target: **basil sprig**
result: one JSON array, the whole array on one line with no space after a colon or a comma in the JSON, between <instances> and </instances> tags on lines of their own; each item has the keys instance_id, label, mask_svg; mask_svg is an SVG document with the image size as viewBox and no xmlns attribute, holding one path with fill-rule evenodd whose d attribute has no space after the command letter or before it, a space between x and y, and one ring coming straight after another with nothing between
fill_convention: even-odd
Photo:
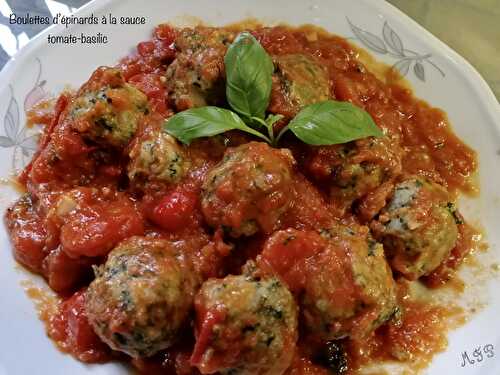
<instances>
[{"instance_id":1,"label":"basil sprig","mask_svg":"<svg viewBox=\"0 0 500 375\"><path fill-rule=\"evenodd\" d=\"M339 144L348 142L365 137L374 136L378 137L383 135L381 131L367 112L355 106L349 102L344 102L329 100L312 104L305 107L291 120L287 127L301 140L306 143L312 145L324 145Z\"/></svg>"},{"instance_id":2,"label":"basil sprig","mask_svg":"<svg viewBox=\"0 0 500 375\"><path fill-rule=\"evenodd\" d=\"M227 100L231 107L237 112L248 119L253 117L262 119L268 106L270 97L272 81L272 75L274 68L272 60L258 41L249 32L241 32L228 49L224 59L226 74L226 94Z\"/></svg>"},{"instance_id":3,"label":"basil sprig","mask_svg":"<svg viewBox=\"0 0 500 375\"><path fill-rule=\"evenodd\" d=\"M271 58L257 40L249 32L241 32L228 49L225 58L226 80L226 95L229 105L234 111L212 106L193 108L177 113L165 122L164 131L186 144L190 144L193 139L211 136L235 129L249 133L275 146L286 131L290 130L302 141L311 145L333 145L371 136L381 137L383 134L366 111L350 103L330 100L305 106L276 137L272 125L282 119L282 115L271 114L265 119L265 112L269 104L272 82L273 64ZM267 135L256 129L262 128L266 129Z\"/></svg>"},{"instance_id":4,"label":"basil sprig","mask_svg":"<svg viewBox=\"0 0 500 375\"><path fill-rule=\"evenodd\" d=\"M164 130L169 134L173 136L185 144L190 144L193 139L212 136L231 130L237 129L254 135L263 139L268 142L271 142L266 136L254 129L246 125L240 117L235 112L214 106L206 106L204 107L194 108L180 112L169 119Z\"/></svg>"}]
</instances>

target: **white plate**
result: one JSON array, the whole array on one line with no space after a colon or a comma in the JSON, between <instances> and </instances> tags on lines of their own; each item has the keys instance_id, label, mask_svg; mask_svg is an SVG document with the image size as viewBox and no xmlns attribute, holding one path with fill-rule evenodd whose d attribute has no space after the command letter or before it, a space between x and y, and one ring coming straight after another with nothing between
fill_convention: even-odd
<instances>
[{"instance_id":1,"label":"white plate","mask_svg":"<svg viewBox=\"0 0 500 375\"><path fill-rule=\"evenodd\" d=\"M398 10L381 0L256 0L250 1L220 0L216 1L196 0L169 1L161 0L135 1L104 0L93 2L81 9L78 15L111 13L115 16L147 16L147 24L143 26L75 26L68 29L58 26L46 30L19 52L0 74L0 120L4 116L4 130L0 122L0 176L6 177L25 163L32 147L32 138L22 132L25 118L23 107L26 96L32 101L47 92L56 93L67 84L78 87L97 66L113 64L140 41L147 39L156 24L167 21L183 22L188 14L214 25L222 25L253 16L266 23L285 22L294 25L312 23L344 37L358 37L352 41L368 49L378 59L392 65L405 58L410 63L397 63L404 72L408 66L407 77L415 89L416 95L446 111L458 135L479 152L481 194L479 198L462 202L466 217L476 223L480 222L484 227L490 247L489 253L478 256L483 264L499 259L500 227L500 177L498 166L500 162L500 107L484 80L466 61ZM37 319L35 309L20 284L22 280L31 279L41 282L15 265L4 228L0 232L0 286L0 375L34 374L112 374L126 371L116 364L87 366L58 351L45 335L43 324ZM486 302L487 306L466 325L450 334L448 351L437 356L428 370L428 374L485 374L496 375L500 373L500 299L498 278L490 278L490 282L477 281L465 294ZM105 46L89 46L47 45L47 34L65 34L70 32L75 34L100 32L108 35L110 42ZM472 354L473 350L488 344L494 345L496 356L462 367L462 352L467 351ZM15 199L16 193L5 183L0 188L0 207L2 214L7 205ZM397 37L386 28L384 37L384 25L386 21ZM405 56L398 56L400 49L399 40L402 44ZM6 136L15 141L12 146ZM482 274L480 280L489 279Z\"/></svg>"}]
</instances>

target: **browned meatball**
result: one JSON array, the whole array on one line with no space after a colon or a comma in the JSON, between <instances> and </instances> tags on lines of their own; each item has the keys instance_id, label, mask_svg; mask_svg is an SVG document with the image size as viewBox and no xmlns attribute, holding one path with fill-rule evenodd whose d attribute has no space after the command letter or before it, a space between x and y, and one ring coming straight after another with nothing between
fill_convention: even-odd
<instances>
[{"instance_id":1,"label":"browned meatball","mask_svg":"<svg viewBox=\"0 0 500 375\"><path fill-rule=\"evenodd\" d=\"M204 106L208 104L217 104L224 99L225 88L224 81L225 77L224 58L228 46L234 37L233 33L220 28L200 27L186 28L181 30L175 41L175 45L178 52L174 61L168 68L166 75L167 80L166 84L170 97L179 111L194 107Z\"/></svg>"},{"instance_id":2,"label":"browned meatball","mask_svg":"<svg viewBox=\"0 0 500 375\"><path fill-rule=\"evenodd\" d=\"M307 105L327 100L330 98L330 83L327 69L316 61L312 56L301 54L286 54L273 57L276 71L273 76L273 83L269 111L281 114L288 117L293 117L299 112L301 108Z\"/></svg>"},{"instance_id":3,"label":"browned meatball","mask_svg":"<svg viewBox=\"0 0 500 375\"><path fill-rule=\"evenodd\" d=\"M96 270L96 277L86 291L86 310L89 320L98 336L113 349L124 352L134 357L149 356L172 345L185 321L193 303L197 278L182 256L177 253L172 243L165 240L140 237L133 237L119 244L109 255L107 262Z\"/></svg>"},{"instance_id":4,"label":"browned meatball","mask_svg":"<svg viewBox=\"0 0 500 375\"><path fill-rule=\"evenodd\" d=\"M206 222L213 227L221 227L233 237L246 236L252 235L260 229L267 233L271 232L279 225L280 218L289 206L292 198L292 167L295 161L287 149L275 149L264 143L256 142L251 142L237 147L228 149L225 153L222 161L207 174L202 189L202 209Z\"/></svg>"},{"instance_id":5,"label":"browned meatball","mask_svg":"<svg viewBox=\"0 0 500 375\"><path fill-rule=\"evenodd\" d=\"M316 147L312 149L305 166L314 179L329 184L331 201L341 214L352 207L353 203L357 203L361 218L365 221L370 220L385 204L385 198L389 194L394 180L402 173L401 148L393 141L387 137L374 138L370 137L339 145ZM374 197L380 196L380 191L382 195L373 205Z\"/></svg>"},{"instance_id":6,"label":"browned meatball","mask_svg":"<svg viewBox=\"0 0 500 375\"><path fill-rule=\"evenodd\" d=\"M148 111L148 104L146 95L125 81L119 69L102 67L95 71L89 80L78 92L70 107L70 114L73 121L73 129L83 134L85 138L89 139L104 146L123 147L131 140L137 128L139 121Z\"/></svg>"},{"instance_id":7,"label":"browned meatball","mask_svg":"<svg viewBox=\"0 0 500 375\"><path fill-rule=\"evenodd\" d=\"M290 366L294 353L298 335L297 324L297 307L291 294L277 278L262 278L248 274L236 276L228 276L223 279L211 279L204 283L196 298L196 305L198 328L197 342L193 354L192 361L204 375L213 373L251 375L257 374L280 375Z\"/></svg>"},{"instance_id":8,"label":"browned meatball","mask_svg":"<svg viewBox=\"0 0 500 375\"><path fill-rule=\"evenodd\" d=\"M458 235L454 205L451 201L450 195L443 186L437 184L419 177L412 177L396 185L391 199L379 216L378 220L373 222L371 226L375 236L381 240L384 244L391 266L407 278L412 280L428 274L437 268L449 255L456 243Z\"/></svg>"},{"instance_id":9,"label":"browned meatball","mask_svg":"<svg viewBox=\"0 0 500 375\"><path fill-rule=\"evenodd\" d=\"M361 337L368 334L391 317L396 310L396 300L395 283L392 277L392 273L385 259L382 245L370 238L367 227L335 225L318 233L314 231L300 231L292 229L277 232L268 239L258 261L262 268L279 275L300 298L301 311L306 326L312 335L324 341L342 338L346 336Z\"/></svg>"},{"instance_id":10,"label":"browned meatball","mask_svg":"<svg viewBox=\"0 0 500 375\"><path fill-rule=\"evenodd\" d=\"M127 168L130 180L159 181L167 183L178 183L186 173L189 168L189 162L184 151L182 146L171 136L157 128L143 134L135 140L133 145L129 153L130 161Z\"/></svg>"}]
</instances>

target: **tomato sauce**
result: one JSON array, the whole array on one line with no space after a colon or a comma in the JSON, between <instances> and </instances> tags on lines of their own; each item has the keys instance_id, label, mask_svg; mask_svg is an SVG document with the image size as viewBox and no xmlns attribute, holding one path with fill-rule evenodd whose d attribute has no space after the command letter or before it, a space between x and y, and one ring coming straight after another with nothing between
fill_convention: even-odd
<instances>
[{"instance_id":1,"label":"tomato sauce","mask_svg":"<svg viewBox=\"0 0 500 375\"><path fill-rule=\"evenodd\" d=\"M83 362L105 362L113 359L130 360L108 348L92 330L84 309L85 288L92 279L92 266L103 264L109 251L124 239L138 234L174 240L192 260L194 267L205 279L237 272L247 259L257 259L269 234L227 242L222 229L211 232L204 220L200 205L200 196L204 178L209 170L220 161L227 147L245 144L250 138L237 132L229 132L216 137L194 141L186 150L191 164L187 176L175 186L156 181L135 185L127 180L126 168L130 146L121 151L105 150L85 141L75 130L86 123L75 124L70 120L69 107L76 93L65 92L60 96L51 110L46 106L37 106L29 116L31 122L45 125L37 154L18 178L30 193L6 213L6 221L17 261L32 271L46 277L49 286L63 298L57 312L49 319L48 333L63 351L70 353ZM476 153L453 134L445 113L414 97L410 90L392 81L382 82L359 61L358 50L342 38L309 26L296 29L280 26L271 28L257 27L252 32L270 55L303 53L311 56L327 68L331 95L337 100L348 101L366 110L401 151L403 173L427 177L445 186L453 193L475 191L471 178L477 168ZM428 363L433 355L446 347L447 322L454 312L443 307L412 301L406 297L402 299L401 317L385 324L364 340L343 340L351 372L374 361L398 360L402 362ZM341 210L328 194L325 183L304 168L311 159L311 148L286 135L283 142L293 153L298 173L293 176L292 202L278 229L319 230L339 219L356 224L365 223L384 206L395 181L387 181L354 210ZM176 57L175 39L179 31L167 25L159 25L150 40L139 43L135 53L120 60L118 66L125 80L146 95L150 111L139 125L134 142L145 139L158 130L156 124L175 113L172 103L168 98L165 77L166 70ZM265 251L259 262L283 275L292 290L298 291L315 269L306 270L303 260L323 245L321 236L312 231L311 237L302 239L295 249L277 247L267 259ZM197 373L189 364L193 344L191 335L179 344L150 358L131 360L132 365L142 373ZM474 245L475 232L461 220L458 241L449 258L423 281L430 287L437 287L446 283ZM307 350L299 350L287 375L321 375L329 372L312 358ZM332 154L316 153L314 161L315 174L327 170ZM353 283L349 274L338 298L351 304ZM287 105L278 98L271 106L287 110ZM343 265L337 254L330 254L329 261Z\"/></svg>"},{"instance_id":2,"label":"tomato sauce","mask_svg":"<svg viewBox=\"0 0 500 375\"><path fill-rule=\"evenodd\" d=\"M410 90L397 84L384 85L358 61L359 52L345 40L336 36L331 36L313 28L308 28L291 32L285 28L260 29L255 32L263 46L270 52L278 54L304 52L314 55L329 69L334 94L338 100L349 101L367 110L381 128L385 129L401 140L405 150L404 169L409 172L440 179L451 189L470 191L475 190L470 178L476 168L476 153L453 134L445 113L439 109L433 108L423 101L415 98ZM394 74L390 69L387 74Z\"/></svg>"},{"instance_id":3,"label":"tomato sauce","mask_svg":"<svg viewBox=\"0 0 500 375\"><path fill-rule=\"evenodd\" d=\"M404 362L411 363L411 367L414 371L425 368L430 362L435 354L447 348L447 331L457 323L463 323L463 317L461 309L436 305L423 301L405 301L402 306L403 310L403 318L392 322L379 328L369 337L364 340L347 340L347 349L350 366L350 373L356 373L356 370L366 365L377 361L398 362Z\"/></svg>"},{"instance_id":4,"label":"tomato sauce","mask_svg":"<svg viewBox=\"0 0 500 375\"><path fill-rule=\"evenodd\" d=\"M111 360L111 351L99 338L94 332L87 319L84 307L84 295L82 291L79 291L61 304L57 315L53 315L48 324L48 334L58 345L64 351L70 353L83 362L97 363Z\"/></svg>"},{"instance_id":5,"label":"tomato sauce","mask_svg":"<svg viewBox=\"0 0 500 375\"><path fill-rule=\"evenodd\" d=\"M456 246L452 251L449 258L429 275L423 278L423 282L430 288L437 288L446 284L453 279L455 272L467 256L483 246L481 243L482 239L481 233L476 229L464 222L459 225L459 234Z\"/></svg>"}]
</instances>

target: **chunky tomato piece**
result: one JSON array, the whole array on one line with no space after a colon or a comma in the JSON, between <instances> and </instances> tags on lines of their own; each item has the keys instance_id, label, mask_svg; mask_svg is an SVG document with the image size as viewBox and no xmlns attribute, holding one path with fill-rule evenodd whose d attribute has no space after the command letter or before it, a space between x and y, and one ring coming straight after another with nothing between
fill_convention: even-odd
<instances>
[{"instance_id":1,"label":"chunky tomato piece","mask_svg":"<svg viewBox=\"0 0 500 375\"><path fill-rule=\"evenodd\" d=\"M175 50L174 41L176 34L174 29L167 25L160 25L155 30L152 40L142 42L137 45L137 54L127 57L120 62L120 67L124 77L127 81L132 77L140 73L159 73L164 72L166 64L170 63L175 58Z\"/></svg>"},{"instance_id":2,"label":"chunky tomato piece","mask_svg":"<svg viewBox=\"0 0 500 375\"><path fill-rule=\"evenodd\" d=\"M39 148L31 160L18 177L19 182L25 185L28 181L28 177L32 169L34 161L36 160L38 155L47 147L55 127L59 122L61 115L68 105L70 100L70 94L64 93L60 95L55 104L53 110L48 113L44 119L41 119L37 116L33 116L33 113L29 112L28 116L33 123L40 124L38 123L45 124L44 130L38 144Z\"/></svg>"},{"instance_id":3,"label":"chunky tomato piece","mask_svg":"<svg viewBox=\"0 0 500 375\"><path fill-rule=\"evenodd\" d=\"M162 77L160 74L148 73L141 73L134 76L130 78L129 82L135 86L145 94L148 98L152 111L160 114L165 115L167 110L166 99L166 89L164 84L162 81Z\"/></svg>"},{"instance_id":4,"label":"chunky tomato piece","mask_svg":"<svg viewBox=\"0 0 500 375\"><path fill-rule=\"evenodd\" d=\"M14 255L16 260L29 269L35 272L40 272L42 262L46 255L43 246L45 232L39 227L33 227L31 228L27 225L23 230L18 232L14 245L15 250Z\"/></svg>"},{"instance_id":5,"label":"chunky tomato piece","mask_svg":"<svg viewBox=\"0 0 500 375\"><path fill-rule=\"evenodd\" d=\"M125 198L110 202L102 202L85 208L77 212L69 218L67 222L61 227L61 235L60 239L63 250L71 257L87 256L92 257L105 255L116 245L122 240L129 237L142 234L144 230L142 218L129 199Z\"/></svg>"},{"instance_id":6,"label":"chunky tomato piece","mask_svg":"<svg viewBox=\"0 0 500 375\"><path fill-rule=\"evenodd\" d=\"M92 275L91 262L89 258L70 258L61 248L57 248L50 253L45 259L43 265L45 275L52 290L53 290L59 293L65 293L73 291Z\"/></svg>"},{"instance_id":7,"label":"chunky tomato piece","mask_svg":"<svg viewBox=\"0 0 500 375\"><path fill-rule=\"evenodd\" d=\"M90 363L103 362L110 359L111 351L109 347L103 343L95 333L88 320L85 311L85 294L83 290L76 293L70 298L60 305L58 313L51 318L49 328L49 336L58 343L61 349L72 354L81 361Z\"/></svg>"},{"instance_id":8,"label":"chunky tomato piece","mask_svg":"<svg viewBox=\"0 0 500 375\"><path fill-rule=\"evenodd\" d=\"M168 45L170 46L174 41L176 36L176 32L174 28L167 24L161 24L155 28L154 35L156 39L164 41Z\"/></svg>"},{"instance_id":9,"label":"chunky tomato piece","mask_svg":"<svg viewBox=\"0 0 500 375\"><path fill-rule=\"evenodd\" d=\"M202 357L210 343L213 334L213 330L216 325L224 321L226 317L226 312L222 309L213 309L206 311L204 309L198 302L196 307L199 312L199 316L203 317L199 321L197 338L195 347L191 357L190 361L193 366L199 365L202 361ZM217 367L216 363L213 367Z\"/></svg>"},{"instance_id":10,"label":"chunky tomato piece","mask_svg":"<svg viewBox=\"0 0 500 375\"><path fill-rule=\"evenodd\" d=\"M137 46L137 50L140 56L146 56L150 54L154 51L155 47L155 46L154 42L150 41L146 41L144 42L140 42Z\"/></svg>"},{"instance_id":11,"label":"chunky tomato piece","mask_svg":"<svg viewBox=\"0 0 500 375\"><path fill-rule=\"evenodd\" d=\"M160 25L155 29L153 41L155 45L154 53L157 58L159 58L163 63L172 61L175 55L175 47L174 42L176 37L176 33L174 29L168 25Z\"/></svg>"},{"instance_id":12,"label":"chunky tomato piece","mask_svg":"<svg viewBox=\"0 0 500 375\"><path fill-rule=\"evenodd\" d=\"M61 119L50 134L50 138L40 153L35 156L30 167L30 180L36 184L50 182L55 180L67 183L72 183L77 184L81 181L83 176L91 175L95 170L95 161L91 158L89 158L89 154L93 149L87 146L81 136L73 131L71 127L72 122L67 119ZM44 137L41 142L46 142Z\"/></svg>"},{"instance_id":13,"label":"chunky tomato piece","mask_svg":"<svg viewBox=\"0 0 500 375\"><path fill-rule=\"evenodd\" d=\"M46 233L40 221L35 219L34 221L24 224L24 226L17 231L13 237L14 255L16 260L34 272L40 272L42 263L46 255L44 248Z\"/></svg>"},{"instance_id":14,"label":"chunky tomato piece","mask_svg":"<svg viewBox=\"0 0 500 375\"><path fill-rule=\"evenodd\" d=\"M47 232L42 220L35 208L31 197L28 194L17 201L7 212L5 216L6 224L10 234L15 259L20 263L32 271L38 273L42 273L42 263L47 254L45 247L47 239Z\"/></svg>"},{"instance_id":15,"label":"chunky tomato piece","mask_svg":"<svg viewBox=\"0 0 500 375\"><path fill-rule=\"evenodd\" d=\"M189 225L194 220L193 216L196 206L198 198L194 192L180 188L172 191L163 198L153 209L149 216L152 221L157 225L166 230L173 231L177 231Z\"/></svg>"},{"instance_id":16,"label":"chunky tomato piece","mask_svg":"<svg viewBox=\"0 0 500 375\"><path fill-rule=\"evenodd\" d=\"M292 291L297 291L306 283L307 271L304 266L305 260L327 247L325 241L319 234L311 231L308 232L291 229L276 232L266 243L262 253L257 259L261 267L272 274L277 274L284 280Z\"/></svg>"}]
</instances>

